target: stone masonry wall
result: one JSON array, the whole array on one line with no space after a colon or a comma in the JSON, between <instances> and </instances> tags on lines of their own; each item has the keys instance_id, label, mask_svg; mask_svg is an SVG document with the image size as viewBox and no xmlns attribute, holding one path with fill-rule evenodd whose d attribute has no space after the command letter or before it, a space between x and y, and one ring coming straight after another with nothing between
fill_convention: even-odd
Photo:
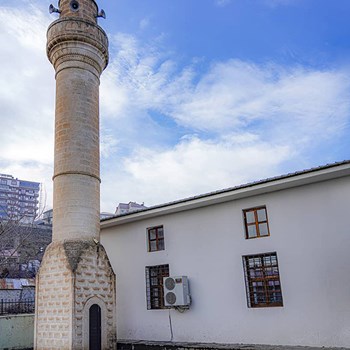
<instances>
[{"instance_id":1,"label":"stone masonry wall","mask_svg":"<svg viewBox=\"0 0 350 350\"><path fill-rule=\"evenodd\" d=\"M100 195L99 164L99 130L98 95L99 79L86 69L67 68L57 74L55 137L54 197L53 240L78 239L86 239L92 236L98 239L99 233L99 201Z\"/></svg>"},{"instance_id":2,"label":"stone masonry wall","mask_svg":"<svg viewBox=\"0 0 350 350\"><path fill-rule=\"evenodd\" d=\"M91 0L79 0L79 9L75 12L70 5L71 1L62 0L59 4L61 12L60 18L50 25L47 35L47 53L50 61L54 66L56 74L55 149L53 215L53 241L62 241L72 239L87 239L94 238L99 239L100 168L99 153L99 93L100 75L108 62L108 39L103 29L96 24L97 4Z\"/></svg>"},{"instance_id":3,"label":"stone masonry wall","mask_svg":"<svg viewBox=\"0 0 350 350\"><path fill-rule=\"evenodd\" d=\"M74 326L76 335L74 344L76 348L87 348L87 341L88 325L87 323L89 319L88 314L89 309L93 304L97 304L101 307L102 313L102 332L105 336L101 337L106 340L103 345L103 349L110 350L115 349L116 343L116 328L115 301L115 276L104 248L100 245L93 244L83 251L75 273L75 284L74 288L75 298L75 308L76 316L74 320Z\"/></svg>"},{"instance_id":4,"label":"stone masonry wall","mask_svg":"<svg viewBox=\"0 0 350 350\"><path fill-rule=\"evenodd\" d=\"M36 323L36 337L35 342L37 350L52 350L89 349L89 309L94 303L101 307L102 350L112 350L116 348L115 284L115 276L104 248L100 244L96 244L92 241L76 241L53 242L46 250L44 261L37 278Z\"/></svg>"},{"instance_id":5,"label":"stone masonry wall","mask_svg":"<svg viewBox=\"0 0 350 350\"><path fill-rule=\"evenodd\" d=\"M98 11L98 7L95 1L89 0L79 0L80 6L79 12L72 12L70 6L71 0L60 0L59 4L61 12L61 16L64 17L70 16L71 17L82 18L89 21L96 23L97 22L96 17Z\"/></svg>"},{"instance_id":6,"label":"stone masonry wall","mask_svg":"<svg viewBox=\"0 0 350 350\"><path fill-rule=\"evenodd\" d=\"M91 305L99 305L101 312L102 350L114 350L116 345L115 288L115 277L104 248L98 243L100 231L99 206L100 201L99 140L99 92L100 76L108 63L108 39L106 33L97 24L98 5L95 0L59 0L60 17L49 26L47 34L47 55L55 69L56 79L55 146L53 216L53 242L47 249L37 279L36 329L35 350L89 350L89 320Z\"/></svg>"},{"instance_id":7,"label":"stone masonry wall","mask_svg":"<svg viewBox=\"0 0 350 350\"><path fill-rule=\"evenodd\" d=\"M71 296L73 295L73 274L71 270L62 244L56 243L51 243L47 249L37 278L36 305L36 337L35 341L37 350L59 349L63 350L70 349L71 338L72 334L72 308L73 300Z\"/></svg>"}]
</instances>

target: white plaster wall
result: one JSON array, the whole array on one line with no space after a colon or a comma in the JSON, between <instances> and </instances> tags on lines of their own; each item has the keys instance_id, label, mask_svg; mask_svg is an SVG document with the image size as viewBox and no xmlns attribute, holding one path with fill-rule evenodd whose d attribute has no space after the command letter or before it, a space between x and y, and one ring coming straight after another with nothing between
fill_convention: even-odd
<instances>
[{"instance_id":1,"label":"white plaster wall","mask_svg":"<svg viewBox=\"0 0 350 350\"><path fill-rule=\"evenodd\" d=\"M170 340L169 310L146 310L145 266L170 264L170 275L188 275L193 302L190 310L182 314L174 310L170 311L174 341L202 342L331 346L350 346L350 289L349 258L350 236L348 221L350 205L350 177L325 182L243 199L226 203L140 221L102 230L101 239L106 249L117 278L117 333L119 339L163 341ZM278 257L284 307L248 308L247 304L242 259L242 255L269 252L276 251ZM271 237L245 240L242 209L266 204ZM147 253L146 228L163 224L165 233L165 251Z\"/></svg>"},{"instance_id":2,"label":"white plaster wall","mask_svg":"<svg viewBox=\"0 0 350 350\"><path fill-rule=\"evenodd\" d=\"M27 315L22 315L0 316L0 350L7 349L7 350L14 349L28 349L33 347L34 335L34 314L29 314Z\"/></svg>"}]
</instances>

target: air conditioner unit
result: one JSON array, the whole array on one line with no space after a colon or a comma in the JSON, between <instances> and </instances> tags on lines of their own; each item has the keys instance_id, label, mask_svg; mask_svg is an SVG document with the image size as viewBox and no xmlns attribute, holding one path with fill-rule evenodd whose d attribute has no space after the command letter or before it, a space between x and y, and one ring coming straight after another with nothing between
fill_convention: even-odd
<instances>
[{"instance_id":1,"label":"air conditioner unit","mask_svg":"<svg viewBox=\"0 0 350 350\"><path fill-rule=\"evenodd\" d=\"M163 277L164 299L164 305L168 307L189 307L191 301L189 291L189 287L188 280L187 276L173 276L169 277Z\"/></svg>"}]
</instances>

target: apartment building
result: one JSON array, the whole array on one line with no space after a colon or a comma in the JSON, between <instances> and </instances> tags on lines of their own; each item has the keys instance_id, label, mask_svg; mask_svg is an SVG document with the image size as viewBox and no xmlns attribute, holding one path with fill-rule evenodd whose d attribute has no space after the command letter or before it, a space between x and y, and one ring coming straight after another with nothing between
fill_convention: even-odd
<instances>
[{"instance_id":1,"label":"apartment building","mask_svg":"<svg viewBox=\"0 0 350 350\"><path fill-rule=\"evenodd\" d=\"M22 222L32 222L37 215L39 203L40 183L18 179L13 177L12 175L0 174L0 219L6 219L19 220Z\"/></svg>"}]
</instances>

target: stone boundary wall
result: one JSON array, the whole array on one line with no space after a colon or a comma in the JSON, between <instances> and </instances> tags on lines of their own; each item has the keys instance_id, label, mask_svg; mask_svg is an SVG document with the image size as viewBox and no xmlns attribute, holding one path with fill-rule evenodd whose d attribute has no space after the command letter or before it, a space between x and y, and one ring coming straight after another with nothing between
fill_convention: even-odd
<instances>
[{"instance_id":1,"label":"stone boundary wall","mask_svg":"<svg viewBox=\"0 0 350 350\"><path fill-rule=\"evenodd\" d=\"M121 341L123 340L117 342L117 349L120 350L350 350L350 348L339 347L337 348L321 347L289 346L267 345L258 345L236 344L192 343L159 342L143 341Z\"/></svg>"},{"instance_id":2,"label":"stone boundary wall","mask_svg":"<svg viewBox=\"0 0 350 350\"><path fill-rule=\"evenodd\" d=\"M34 314L11 315L0 316L0 350L17 350L32 349L34 341Z\"/></svg>"}]
</instances>

